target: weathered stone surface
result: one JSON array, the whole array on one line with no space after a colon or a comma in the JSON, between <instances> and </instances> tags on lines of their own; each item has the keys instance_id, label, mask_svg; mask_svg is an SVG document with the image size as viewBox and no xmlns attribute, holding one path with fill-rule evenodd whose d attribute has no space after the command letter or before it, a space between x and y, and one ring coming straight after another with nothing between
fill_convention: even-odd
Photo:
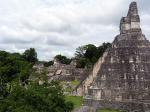
<instances>
[{"instance_id":1,"label":"weathered stone surface","mask_svg":"<svg viewBox=\"0 0 150 112\"><path fill-rule=\"evenodd\" d=\"M76 68L75 62L72 63L68 65L59 63L58 61L55 61L55 64L53 66L45 67L41 63L39 64L34 65L34 67L32 68L36 69L37 74L38 73L42 73L44 69L48 72L47 76L49 77L49 81L53 80L68 81L78 80L81 81L85 79L86 78L88 73L89 73L89 70L85 68Z\"/></svg>"},{"instance_id":2,"label":"weathered stone surface","mask_svg":"<svg viewBox=\"0 0 150 112\"><path fill-rule=\"evenodd\" d=\"M95 80L89 88L88 90L88 94L85 96L84 100L84 104L89 106L93 106L96 108L100 107L104 107L120 109L125 110L129 112L150 112L150 43L145 37L142 33L140 26L140 19L138 13L137 6L136 2L132 2L129 9L127 16L122 18L120 24L120 35L116 36L114 41L112 44L112 48L108 49L108 53L106 57L105 56L105 61L103 62Z\"/></svg>"},{"instance_id":3,"label":"weathered stone surface","mask_svg":"<svg viewBox=\"0 0 150 112\"><path fill-rule=\"evenodd\" d=\"M97 63L94 64L93 70L89 70L92 72L88 73L90 74L86 76L86 78L81 81L80 85L77 86L73 92L75 92L73 93L79 96L82 96L88 92L88 87L93 83L96 78L98 72L101 67L102 63L105 61L105 57L106 57L108 53L106 51L100 59L99 57L99 61L98 59Z\"/></svg>"},{"instance_id":4,"label":"weathered stone surface","mask_svg":"<svg viewBox=\"0 0 150 112\"><path fill-rule=\"evenodd\" d=\"M75 66L69 65L61 64L58 66L59 65L55 66L51 66L48 68L48 72L51 73L55 74L54 75L48 78L51 80L51 79L53 80L68 81L78 80L81 81L86 78L87 74L88 74L88 70L87 69L77 68Z\"/></svg>"},{"instance_id":5,"label":"weathered stone surface","mask_svg":"<svg viewBox=\"0 0 150 112\"><path fill-rule=\"evenodd\" d=\"M138 11L136 2L132 2L130 5L128 13L126 17L122 17L120 24L120 33L125 33L129 32L134 29L135 30L139 31L140 32L141 31L140 24L140 18L138 14Z\"/></svg>"}]
</instances>

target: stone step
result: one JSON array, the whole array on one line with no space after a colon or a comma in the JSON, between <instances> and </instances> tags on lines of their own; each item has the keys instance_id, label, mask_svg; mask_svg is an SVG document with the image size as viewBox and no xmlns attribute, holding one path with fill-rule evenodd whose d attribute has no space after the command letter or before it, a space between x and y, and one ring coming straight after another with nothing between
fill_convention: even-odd
<instances>
[{"instance_id":1,"label":"stone step","mask_svg":"<svg viewBox=\"0 0 150 112\"><path fill-rule=\"evenodd\" d=\"M81 106L81 107L73 111L74 112L96 112L96 110L91 107L85 106Z\"/></svg>"}]
</instances>

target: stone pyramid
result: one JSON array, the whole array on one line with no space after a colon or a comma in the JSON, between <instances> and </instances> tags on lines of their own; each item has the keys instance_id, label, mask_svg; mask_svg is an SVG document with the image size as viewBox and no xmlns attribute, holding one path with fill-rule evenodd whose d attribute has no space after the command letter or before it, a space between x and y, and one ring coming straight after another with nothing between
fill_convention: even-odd
<instances>
[{"instance_id":1,"label":"stone pyramid","mask_svg":"<svg viewBox=\"0 0 150 112\"><path fill-rule=\"evenodd\" d=\"M104 62L103 62L95 79L92 84L88 89L88 93L84 98L84 105L91 106L95 108L113 108L118 109L125 110L128 112L150 112L150 42L146 39L144 34L142 34L142 31L140 27L140 18L138 14L137 3L133 1L130 5L128 13L126 17L122 17L121 21L120 22L120 34L115 37L115 39L112 44L112 47L105 52L107 52L107 56L105 56Z\"/></svg>"}]
</instances>

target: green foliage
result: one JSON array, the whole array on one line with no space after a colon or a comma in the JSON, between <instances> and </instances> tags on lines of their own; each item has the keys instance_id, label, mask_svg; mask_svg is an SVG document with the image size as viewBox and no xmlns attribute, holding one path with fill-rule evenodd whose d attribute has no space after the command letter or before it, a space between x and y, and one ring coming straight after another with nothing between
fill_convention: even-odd
<instances>
[{"instance_id":1,"label":"green foliage","mask_svg":"<svg viewBox=\"0 0 150 112\"><path fill-rule=\"evenodd\" d=\"M96 46L91 44L89 44L84 47L86 47L86 51L84 55L84 56L90 60L91 62L95 62L93 58L93 57L97 57L98 54L97 53L98 51L96 50L98 50Z\"/></svg>"},{"instance_id":2,"label":"green foliage","mask_svg":"<svg viewBox=\"0 0 150 112\"><path fill-rule=\"evenodd\" d=\"M86 66L87 62L86 58L82 58L78 57L80 58L76 58L76 63L77 63L76 67L79 68L84 68Z\"/></svg>"},{"instance_id":3,"label":"green foliage","mask_svg":"<svg viewBox=\"0 0 150 112\"><path fill-rule=\"evenodd\" d=\"M44 65L45 67L52 66L54 63L54 61L48 61L50 62L45 62Z\"/></svg>"},{"instance_id":4,"label":"green foliage","mask_svg":"<svg viewBox=\"0 0 150 112\"><path fill-rule=\"evenodd\" d=\"M37 77L44 82L43 85L39 85L38 82L29 80L29 77L33 75L34 74L36 74L32 68L33 64L35 60L32 58L25 58L25 55L31 57L28 55L28 51L27 49L23 55L23 57L21 54L15 53L12 54L4 51L0 51L0 102L0 112L71 112L74 106L72 102L68 101L65 100L65 98L63 90L61 86L57 81L49 83L48 84L47 71L45 68Z\"/></svg>"},{"instance_id":5,"label":"green foliage","mask_svg":"<svg viewBox=\"0 0 150 112\"><path fill-rule=\"evenodd\" d=\"M52 81L51 83L48 83L47 72L46 68L42 71L44 72L36 73L32 68L33 64L38 61L37 56L37 54L34 48L31 48L27 50L22 55L18 53L9 53L4 51L0 51L0 112L54 112L71 112L71 111L74 107L75 104L75 107L80 107L83 101L82 97L68 96L64 97L64 92L60 83L56 81ZM97 61L100 56L102 56L105 51L110 45L109 43L105 43L101 46L97 47L91 44L89 44L85 46L79 47L76 52L77 66L77 67L82 68L86 66L92 65ZM71 60L65 56L59 55L58 54L55 58L63 64L70 64ZM53 65L53 61L49 61L49 62L44 65L47 66ZM75 82L71 82L71 85L76 85L80 82L77 81L73 81ZM40 79L44 83L40 86L38 82ZM35 77L35 81L30 79L31 76ZM36 79L37 79L39 80L37 82Z\"/></svg>"},{"instance_id":6,"label":"green foliage","mask_svg":"<svg viewBox=\"0 0 150 112\"><path fill-rule=\"evenodd\" d=\"M102 56L106 49L111 47L111 44L109 43L103 43L102 45L98 47L98 52L99 56Z\"/></svg>"},{"instance_id":7,"label":"green foliage","mask_svg":"<svg viewBox=\"0 0 150 112\"><path fill-rule=\"evenodd\" d=\"M73 103L72 103L69 101L65 101L65 96L63 95L63 91L61 86L60 86L59 82L55 82L53 80L50 84L46 83L43 84L45 85L39 85L35 83L30 84L26 90L24 87L17 85L19 86L16 86L8 97L1 101L0 102L0 112L7 112L5 111L12 112L28 112L26 111L33 112L71 112L71 111L73 108Z\"/></svg>"},{"instance_id":8,"label":"green foliage","mask_svg":"<svg viewBox=\"0 0 150 112\"><path fill-rule=\"evenodd\" d=\"M34 63L38 60L37 58L37 54L34 48L32 48L25 50L25 52L23 54L24 59L29 62Z\"/></svg>"},{"instance_id":9,"label":"green foliage","mask_svg":"<svg viewBox=\"0 0 150 112\"><path fill-rule=\"evenodd\" d=\"M101 57L107 48L111 47L111 44L109 43L104 43L100 46L98 47L94 46L96 45L90 44L83 46L81 46L76 49L75 57L77 61L77 66L75 67L80 68L84 68L86 65L86 67L90 67L96 63L99 58L100 57Z\"/></svg>"},{"instance_id":10,"label":"green foliage","mask_svg":"<svg viewBox=\"0 0 150 112\"><path fill-rule=\"evenodd\" d=\"M86 50L86 45L84 46L78 46L80 47L76 48L75 57L78 58L84 58L84 57Z\"/></svg>"},{"instance_id":11,"label":"green foliage","mask_svg":"<svg viewBox=\"0 0 150 112\"><path fill-rule=\"evenodd\" d=\"M61 63L64 64L70 64L71 63L71 59L67 58L66 56L60 55L56 55L55 58L56 59Z\"/></svg>"},{"instance_id":12,"label":"green foliage","mask_svg":"<svg viewBox=\"0 0 150 112\"><path fill-rule=\"evenodd\" d=\"M9 94L11 89L11 84L13 80L17 79L19 80L20 78L20 82L26 83L25 82L27 81L29 74L30 76L32 65L25 60L23 59L22 55L18 54L19 53L14 53L12 54L4 51L0 51L0 61L1 59L0 64L0 97L4 97L8 95L6 94Z\"/></svg>"},{"instance_id":13,"label":"green foliage","mask_svg":"<svg viewBox=\"0 0 150 112\"><path fill-rule=\"evenodd\" d=\"M74 108L77 108L81 106L83 102L83 97L79 96L66 96L66 101L72 101L74 105Z\"/></svg>"},{"instance_id":14,"label":"green foliage","mask_svg":"<svg viewBox=\"0 0 150 112\"><path fill-rule=\"evenodd\" d=\"M73 80L75 81L71 81L71 85L77 86L80 82L79 80Z\"/></svg>"}]
</instances>

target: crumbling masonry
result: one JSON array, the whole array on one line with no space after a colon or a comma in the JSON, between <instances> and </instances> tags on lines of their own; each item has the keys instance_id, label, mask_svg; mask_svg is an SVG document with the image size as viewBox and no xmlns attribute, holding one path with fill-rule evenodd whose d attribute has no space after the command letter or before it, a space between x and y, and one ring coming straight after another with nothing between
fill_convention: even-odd
<instances>
[{"instance_id":1,"label":"crumbling masonry","mask_svg":"<svg viewBox=\"0 0 150 112\"><path fill-rule=\"evenodd\" d=\"M118 109L125 110L128 112L150 112L150 42L146 39L144 34L142 34L142 31L140 27L140 18L138 14L138 11L136 2L132 2L130 5L128 13L126 17L122 17L120 24L120 34L115 37L115 39L112 44L112 48L108 49L107 52L107 57L106 55L104 61L102 64L97 74L96 78L92 84L88 89L88 93L85 95L84 100L84 105L91 106L95 108L113 108Z\"/></svg>"}]
</instances>

